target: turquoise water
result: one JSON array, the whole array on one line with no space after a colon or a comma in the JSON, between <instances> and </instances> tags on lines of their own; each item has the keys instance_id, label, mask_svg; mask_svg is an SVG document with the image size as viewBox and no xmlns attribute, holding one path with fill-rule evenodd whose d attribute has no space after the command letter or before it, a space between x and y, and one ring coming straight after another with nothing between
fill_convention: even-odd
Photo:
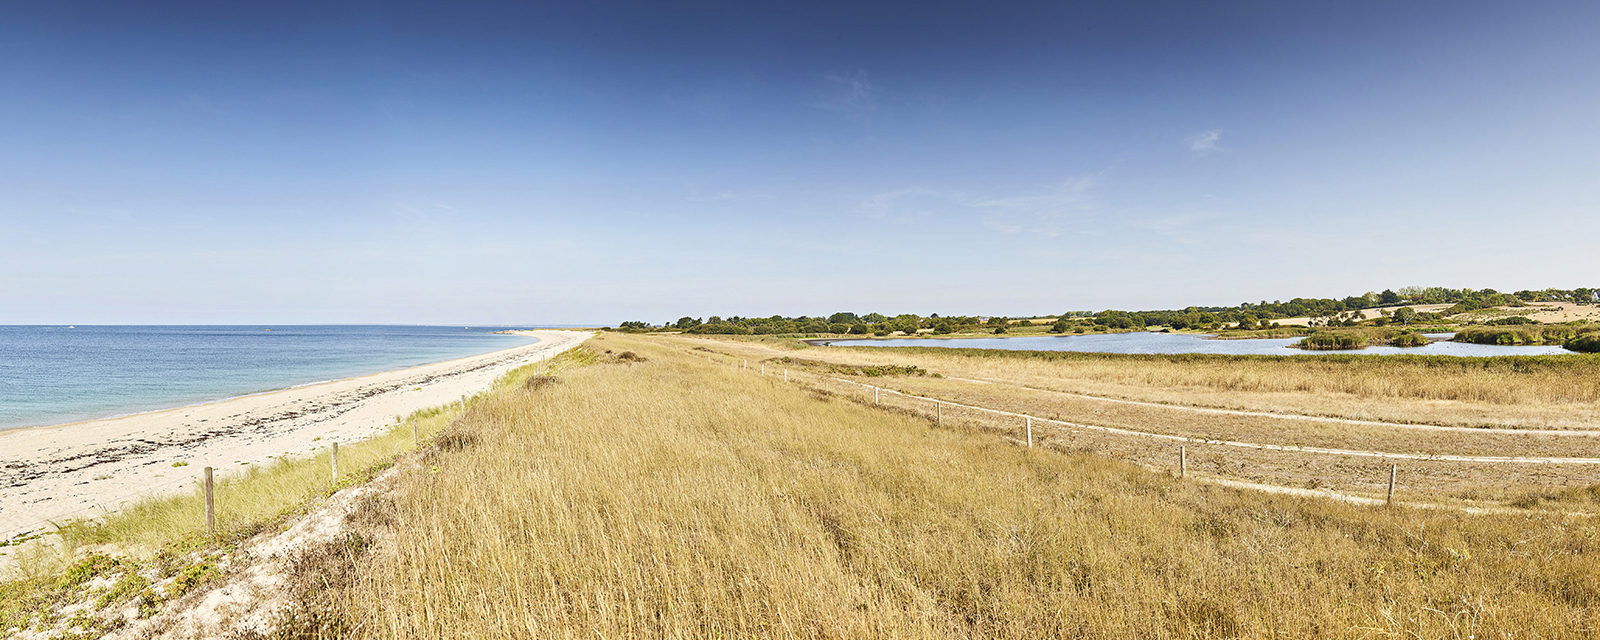
<instances>
[{"instance_id":1,"label":"turquoise water","mask_svg":"<svg viewBox=\"0 0 1600 640\"><path fill-rule=\"evenodd\" d=\"M505 349L534 342L533 338L489 333L504 328L385 326L0 326L0 429L78 421L161 409L425 364Z\"/></svg>"},{"instance_id":2,"label":"turquoise water","mask_svg":"<svg viewBox=\"0 0 1600 640\"><path fill-rule=\"evenodd\" d=\"M1572 354L1560 346L1515 346L1485 345L1440 341L1421 347L1369 347L1357 350L1317 351L1290 348L1299 338L1228 340L1212 340L1200 335L1135 332L1128 333L1061 336L1037 336L1006 338L918 339L891 339L820 341L843 346L899 347L904 346L1021 350L1151 354L1306 355L1346 354L1379 355L1407 354L1475 357ZM1428 334L1437 341L1447 338L1452 334Z\"/></svg>"}]
</instances>

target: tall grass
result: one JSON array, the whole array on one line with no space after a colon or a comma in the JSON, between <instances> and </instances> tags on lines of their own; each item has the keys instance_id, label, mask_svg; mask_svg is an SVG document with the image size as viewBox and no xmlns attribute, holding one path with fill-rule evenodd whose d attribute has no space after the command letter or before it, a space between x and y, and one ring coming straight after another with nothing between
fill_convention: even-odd
<instances>
[{"instance_id":1,"label":"tall grass","mask_svg":"<svg viewBox=\"0 0 1600 640\"><path fill-rule=\"evenodd\" d=\"M1451 340L1455 341L1481 344L1500 345L1561 345L1578 336L1586 327L1582 325L1551 325L1526 324L1505 326L1474 326L1461 328Z\"/></svg>"},{"instance_id":2,"label":"tall grass","mask_svg":"<svg viewBox=\"0 0 1600 640\"><path fill-rule=\"evenodd\" d=\"M340 588L345 632L366 637L817 637L821 638L1260 637L1591 637L1600 626L1600 574L1591 565L1600 544L1593 522L1552 517L1481 517L1370 508L1206 488L1100 458L1015 448L990 435L938 429L923 419L880 411L687 357L641 338L606 335L595 347L637 351L647 362L606 364L568 371L559 384L506 392L473 405L450 430L472 435L460 449L434 451L425 471L405 476L394 494L370 505L377 550L360 565L360 579Z\"/></svg>"},{"instance_id":3,"label":"tall grass","mask_svg":"<svg viewBox=\"0 0 1600 640\"><path fill-rule=\"evenodd\" d=\"M221 539L239 539L255 533L280 517L303 509L319 496L327 495L344 486L364 482L398 455L413 449L413 424L423 438L435 435L463 413L470 401L462 401L415 412L378 437L359 442L341 443L339 457L341 474L338 481L333 480L329 450L311 457L284 457L267 466L252 466L244 473L223 477L215 484L216 525ZM194 490L182 494L144 500L97 520L79 520L66 523L58 530L69 547L105 544L139 556L175 542L189 547L208 543L203 491L198 483Z\"/></svg>"},{"instance_id":4,"label":"tall grass","mask_svg":"<svg viewBox=\"0 0 1600 640\"><path fill-rule=\"evenodd\" d=\"M1345 354L1282 356L1247 356L1204 354L1120 354L915 347L875 348L830 347L805 349L801 354L750 343L716 342L691 338L666 338L690 348L712 348L755 361L765 358L792 356L850 366L914 366L949 377L1009 381L1042 389L1187 405L1445 425L1594 429L1600 422L1600 357L1584 354L1474 358L1415 355L1382 356Z\"/></svg>"}]
</instances>

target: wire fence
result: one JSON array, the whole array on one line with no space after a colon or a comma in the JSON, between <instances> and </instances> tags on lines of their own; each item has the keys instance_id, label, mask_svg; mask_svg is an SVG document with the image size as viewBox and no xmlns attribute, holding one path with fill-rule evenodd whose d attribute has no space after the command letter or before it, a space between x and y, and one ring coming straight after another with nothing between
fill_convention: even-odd
<instances>
[{"instance_id":1,"label":"wire fence","mask_svg":"<svg viewBox=\"0 0 1600 640\"><path fill-rule=\"evenodd\" d=\"M193 476L143 484L139 488L110 497L96 495L79 499L81 506L63 510L59 503L64 498L45 498L40 502L50 502L49 514L44 516L28 512L28 503L21 504L22 510L9 512L0 510L0 554L6 553L5 546L18 544L53 532L60 526L75 520L90 520L105 516L131 504L158 497L177 495L176 487L187 484L197 493L204 487L204 467L194 466ZM508 371L516 368L549 360L566 349L554 351L535 351L519 357L505 366ZM330 481L337 481L337 443L328 441L333 448ZM179 460L152 459L150 463L178 462ZM305 454L302 449L275 458ZM418 434L413 430L413 438Z\"/></svg>"},{"instance_id":2,"label":"wire fence","mask_svg":"<svg viewBox=\"0 0 1600 640\"><path fill-rule=\"evenodd\" d=\"M1197 437L1090 423L1090 419L1066 420L1037 412L1001 409L912 393L828 374L788 368L713 352L689 352L759 375L809 387L883 409L915 416L948 428L968 428L996 432L1016 444L1069 453L1091 454L1130 462L1159 472L1184 473L1191 478L1359 501L1386 501L1394 490L1394 501L1499 507L1508 505L1525 507L1576 495L1600 484L1600 457L1475 455L1448 452L1428 453L1370 450L1353 447L1304 446ZM1285 431L1292 429L1293 416L1285 416Z\"/></svg>"}]
</instances>

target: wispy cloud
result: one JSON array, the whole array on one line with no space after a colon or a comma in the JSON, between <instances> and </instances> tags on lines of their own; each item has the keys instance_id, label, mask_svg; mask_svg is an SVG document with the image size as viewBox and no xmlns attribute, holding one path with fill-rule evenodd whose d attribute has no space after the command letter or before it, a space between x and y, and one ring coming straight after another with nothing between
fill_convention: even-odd
<instances>
[{"instance_id":1,"label":"wispy cloud","mask_svg":"<svg viewBox=\"0 0 1600 640\"><path fill-rule=\"evenodd\" d=\"M1222 134L1222 129L1214 129L1191 136L1185 139L1185 144L1193 151L1200 152L1221 151L1226 149L1218 144Z\"/></svg>"},{"instance_id":2,"label":"wispy cloud","mask_svg":"<svg viewBox=\"0 0 1600 640\"><path fill-rule=\"evenodd\" d=\"M1202 237L1206 231L1204 223L1222 218L1217 214L1206 212L1194 212L1132 222L1133 226L1150 231L1182 244L1194 245L1205 244Z\"/></svg>"},{"instance_id":3,"label":"wispy cloud","mask_svg":"<svg viewBox=\"0 0 1600 640\"><path fill-rule=\"evenodd\" d=\"M847 75L830 74L823 77L834 86L830 96L821 101L817 106L837 113L855 122L862 122L870 118L878 108L875 89L864 70L859 70L853 74Z\"/></svg>"},{"instance_id":4,"label":"wispy cloud","mask_svg":"<svg viewBox=\"0 0 1600 640\"><path fill-rule=\"evenodd\" d=\"M437 202L420 203L396 201L393 205L392 214L400 218L413 221L420 221L431 220L453 215L457 212L457 208L448 204Z\"/></svg>"},{"instance_id":5,"label":"wispy cloud","mask_svg":"<svg viewBox=\"0 0 1600 640\"><path fill-rule=\"evenodd\" d=\"M1074 230L1070 224L1095 215L1100 210L1088 193L1102 176L1102 172L1072 177L1054 185L1045 186L1030 192L1001 195L975 195L955 190L914 187L882 192L869 197L861 203L861 212L872 217L914 221L942 218L954 221L965 219L1002 234L1012 235L1027 233L1050 237Z\"/></svg>"}]
</instances>

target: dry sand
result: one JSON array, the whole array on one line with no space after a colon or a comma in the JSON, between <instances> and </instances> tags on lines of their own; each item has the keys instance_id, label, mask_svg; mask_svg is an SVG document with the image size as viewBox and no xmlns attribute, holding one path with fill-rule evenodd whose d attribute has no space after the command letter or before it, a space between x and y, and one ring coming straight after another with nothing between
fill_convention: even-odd
<instances>
[{"instance_id":1,"label":"dry sand","mask_svg":"<svg viewBox=\"0 0 1600 640\"><path fill-rule=\"evenodd\" d=\"M516 333L539 338L537 343L461 359L202 404L109 419L50 426L0 431L0 541L51 528L51 521L92 517L145 497L180 492L193 488L204 467L215 467L222 476L287 455L308 455L325 448L333 441L354 442L385 432L399 418L421 409L447 404L489 388L493 381L509 370L553 356L586 340L592 333L568 331L529 331Z\"/></svg>"},{"instance_id":2,"label":"dry sand","mask_svg":"<svg viewBox=\"0 0 1600 640\"><path fill-rule=\"evenodd\" d=\"M1448 304L1411 304L1407 305L1392 305L1384 307L1377 307L1359 310L1360 318L1364 321L1382 316L1381 310L1386 310L1391 312L1402 307L1409 307L1420 313L1434 313L1453 306ZM1268 321L1283 326L1308 326L1312 318L1308 317L1297 317L1295 318L1278 319Z\"/></svg>"}]
</instances>

